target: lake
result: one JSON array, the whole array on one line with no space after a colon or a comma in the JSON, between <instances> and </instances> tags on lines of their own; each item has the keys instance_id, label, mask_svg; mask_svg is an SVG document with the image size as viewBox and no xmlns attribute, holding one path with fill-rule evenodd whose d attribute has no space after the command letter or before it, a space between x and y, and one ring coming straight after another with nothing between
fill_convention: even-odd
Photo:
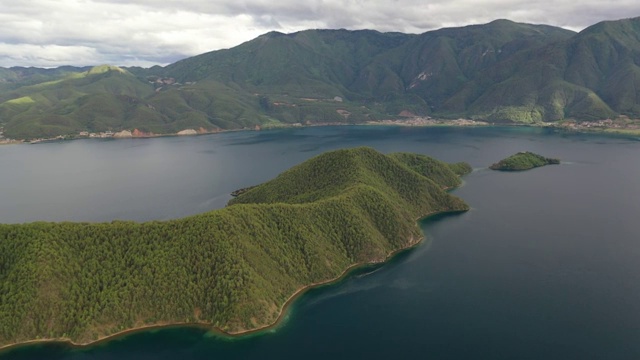
<instances>
[{"instance_id":1,"label":"lake","mask_svg":"<svg viewBox=\"0 0 640 360\"><path fill-rule=\"evenodd\" d=\"M205 136L112 140L90 140L0 147L0 222L13 223L45 220L97 221L171 219L223 207L235 189L260 183L308 158L328 150L366 145L383 152L406 151L426 154L448 162L467 161L476 169L454 193L473 207L468 213L430 218L420 223L428 239L419 246L403 253L384 265L357 271L338 284L315 289L298 298L278 328L245 338L225 338L200 329L176 328L142 332L115 339L91 347L75 349L63 344L32 345L0 353L0 359L299 359L354 358L383 359L412 357L430 359L640 359L640 138L556 132L539 128L432 128L343 126L291 129L256 132L231 132ZM487 171L488 165L516 152L525 150L561 159L563 164L514 173Z\"/></svg>"}]
</instances>

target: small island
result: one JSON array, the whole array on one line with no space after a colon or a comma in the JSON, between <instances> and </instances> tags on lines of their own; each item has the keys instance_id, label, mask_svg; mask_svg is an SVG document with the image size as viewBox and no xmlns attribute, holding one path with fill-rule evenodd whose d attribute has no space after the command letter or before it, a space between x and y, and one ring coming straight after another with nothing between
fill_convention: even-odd
<instances>
[{"instance_id":1,"label":"small island","mask_svg":"<svg viewBox=\"0 0 640 360\"><path fill-rule=\"evenodd\" d=\"M176 220L147 222L115 221L109 223L39 222L23 224L0 224L0 349L27 342L42 341L61 341L84 345L112 336L150 327L175 325L202 326L237 335L266 328L277 323L289 303L308 288L338 280L354 267L384 261L397 252L415 245L424 237L416 220L435 213L467 211L469 207L465 202L444 190L461 184L460 176L470 172L471 167L466 163L448 164L423 155L403 153L385 155L371 148L352 148L324 153L295 166L268 182L238 191L225 208Z\"/></svg>"},{"instance_id":2,"label":"small island","mask_svg":"<svg viewBox=\"0 0 640 360\"><path fill-rule=\"evenodd\" d=\"M506 171L521 171L552 164L560 164L560 159L548 158L528 151L526 152L520 152L502 160L488 167L493 170Z\"/></svg>"}]
</instances>

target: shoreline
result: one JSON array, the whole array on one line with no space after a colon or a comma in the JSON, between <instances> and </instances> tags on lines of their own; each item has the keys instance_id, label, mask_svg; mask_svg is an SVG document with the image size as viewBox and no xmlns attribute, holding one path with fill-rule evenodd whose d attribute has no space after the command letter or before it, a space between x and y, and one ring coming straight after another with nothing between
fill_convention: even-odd
<instances>
[{"instance_id":1,"label":"shoreline","mask_svg":"<svg viewBox=\"0 0 640 360\"><path fill-rule=\"evenodd\" d=\"M202 322L180 322L164 323L144 325L124 330L108 335L104 336L92 341L82 343L78 343L67 338L45 339L36 339L15 343L0 346L0 355L5 352L23 347L39 344L53 344L58 343L67 345L72 348L83 348L97 345L136 333L155 330L186 327L203 329L226 337L237 338L268 331L280 325L285 318L289 307L293 304L298 297L303 295L307 291L325 286L329 286L334 285L349 276L352 271L367 266L379 265L385 263L400 253L411 249L422 243L427 236L424 234L415 240L411 237L407 246L389 252L383 259L351 264L336 277L325 281L313 283L303 286L290 295L280 308L277 318L271 323L252 329L243 330L236 332L227 332L208 323ZM462 213L469 210L456 210L434 211L416 219L416 227L422 221L429 217L442 214L451 213Z\"/></svg>"},{"instance_id":2,"label":"shoreline","mask_svg":"<svg viewBox=\"0 0 640 360\"><path fill-rule=\"evenodd\" d=\"M68 138L63 136L55 138L41 139L33 141L22 139L8 139L0 141L0 145L15 145L28 144L32 145L44 143L63 142L77 140L101 140L110 139L115 140L138 139L150 139L168 137L188 137L212 135L233 132L246 132L318 127L345 126L366 126L415 127L419 128L432 127L477 128L513 127L536 128L546 128L573 134L589 134L623 136L640 136L640 129L632 128L604 127L570 127L557 123L522 124L518 123L493 123L463 119L453 120L434 119L434 123L413 123L409 120L379 120L360 123L322 123L305 125L297 123L262 127L258 129L253 128L231 129L224 129L193 134L180 134L176 133L156 134L145 136L134 136L118 137L114 136L102 137L78 137L71 135L65 136L74 136Z\"/></svg>"}]
</instances>

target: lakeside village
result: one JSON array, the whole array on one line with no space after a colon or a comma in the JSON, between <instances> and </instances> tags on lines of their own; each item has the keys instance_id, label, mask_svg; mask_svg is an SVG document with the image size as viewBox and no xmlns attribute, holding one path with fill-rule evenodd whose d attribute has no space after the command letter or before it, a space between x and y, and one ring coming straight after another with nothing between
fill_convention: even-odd
<instances>
[{"instance_id":1,"label":"lakeside village","mask_svg":"<svg viewBox=\"0 0 640 360\"><path fill-rule=\"evenodd\" d=\"M493 123L479 120L463 119L450 120L436 119L429 117L425 117L414 116L402 119L392 120L369 121L365 124L374 125L418 126L518 126L547 127L576 132L598 132L615 133L635 135L640 135L640 119L631 119L626 116L620 116L615 119L607 119L592 121L577 121L572 119L549 123L531 123L523 124Z\"/></svg>"},{"instance_id":2,"label":"lakeside village","mask_svg":"<svg viewBox=\"0 0 640 360\"><path fill-rule=\"evenodd\" d=\"M86 131L82 131L76 134L62 135L49 138L39 138L27 140L10 139L4 138L2 128L0 128L0 145L5 144L14 144L25 143L34 144L48 142L67 140L91 138L99 138L103 139L110 138L122 139L127 138L147 138L165 136L183 136L205 134L221 132L226 130L209 130L202 128L197 130L193 129L186 129L176 133L164 134L157 134L149 132L145 132L135 129L133 131L125 130L117 132L112 131L98 132L95 133ZM478 126L490 125L486 122L463 119L453 120L438 120L427 117L407 117L397 120L390 120L368 121L362 125L383 125L406 126ZM259 131L263 129L311 126L330 126L347 125L344 123L311 123L307 122L306 124L298 123L273 125L263 126L257 125L251 128L244 128L238 130L252 130Z\"/></svg>"},{"instance_id":3,"label":"lakeside village","mask_svg":"<svg viewBox=\"0 0 640 360\"><path fill-rule=\"evenodd\" d=\"M548 127L577 132L600 132L636 135L640 136L640 119L631 119L625 116L621 116L615 119L608 119L593 121L587 121L565 120L554 123L512 124L499 124L476 120L464 119L448 120L417 116L408 116L401 119L394 119L363 122L363 125L377 125L410 126L422 127L429 126L494 126L498 125L509 126L535 126ZM146 138L164 136L182 136L215 133L225 130L187 129L171 134L157 134L149 132L145 132L135 129L133 131L125 130L117 132L110 131L100 132L95 132L82 131L77 134L61 135L54 137L25 140L6 138L4 134L4 129L0 126L0 145L27 143L34 144L45 142L86 138ZM259 130L278 127L303 127L302 123L282 124L275 126L262 127L258 125L252 128L245 128L240 130ZM307 126L346 125L343 123L316 123L312 124L306 123Z\"/></svg>"},{"instance_id":4,"label":"lakeside village","mask_svg":"<svg viewBox=\"0 0 640 360\"><path fill-rule=\"evenodd\" d=\"M187 129L171 134L157 134L149 132L143 132L135 128L133 131L125 130L117 132L109 131L95 133L86 131L82 131L77 134L61 135L49 138L39 138L28 140L19 140L3 138L0 131L0 144L28 143L33 144L56 141L77 139L90 138L145 138L175 135L179 136L190 135L194 135L217 132L215 131L209 131L202 128L197 130L191 129Z\"/></svg>"},{"instance_id":5,"label":"lakeside village","mask_svg":"<svg viewBox=\"0 0 640 360\"><path fill-rule=\"evenodd\" d=\"M625 116L621 116L615 119L607 119L595 121L579 122L572 120L567 120L553 125L556 127L563 129L579 131L596 131L619 132L640 133L640 119L631 119Z\"/></svg>"},{"instance_id":6,"label":"lakeside village","mask_svg":"<svg viewBox=\"0 0 640 360\"><path fill-rule=\"evenodd\" d=\"M33 144L43 142L57 141L62 140L68 140L80 138L110 138L117 137L116 135L120 133L115 133L111 131L101 132L97 133L81 132L75 135L61 135L49 138L41 138L33 139L28 141L15 139L5 138L3 132L2 128L0 128L0 145L7 144L32 143Z\"/></svg>"},{"instance_id":7,"label":"lakeside village","mask_svg":"<svg viewBox=\"0 0 640 360\"><path fill-rule=\"evenodd\" d=\"M0 129L0 145L22 143L23 141L16 140L7 138L4 137L4 130L1 126Z\"/></svg>"}]
</instances>

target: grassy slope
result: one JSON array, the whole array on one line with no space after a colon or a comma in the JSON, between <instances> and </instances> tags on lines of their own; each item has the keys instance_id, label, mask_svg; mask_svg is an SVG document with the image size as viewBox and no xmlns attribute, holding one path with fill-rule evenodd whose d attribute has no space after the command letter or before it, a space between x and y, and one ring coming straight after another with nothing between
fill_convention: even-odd
<instances>
[{"instance_id":1,"label":"grassy slope","mask_svg":"<svg viewBox=\"0 0 640 360\"><path fill-rule=\"evenodd\" d=\"M76 223L37 223L0 226L0 345L40 338L67 338L77 342L87 342L122 330L147 324L186 322L209 323L226 331L235 332L269 325L277 319L282 305L295 291L307 285L332 280L353 264L383 261L392 252L414 244L422 236L415 220L435 211L463 211L469 209L463 201L443 191L442 187L459 181L447 165L420 155L404 163L409 154L386 156L366 147L326 153L301 164L233 200L231 205L223 209L178 220L146 223L118 222L98 224ZM411 168L425 169L441 175L430 179Z\"/></svg>"}]
</instances>

